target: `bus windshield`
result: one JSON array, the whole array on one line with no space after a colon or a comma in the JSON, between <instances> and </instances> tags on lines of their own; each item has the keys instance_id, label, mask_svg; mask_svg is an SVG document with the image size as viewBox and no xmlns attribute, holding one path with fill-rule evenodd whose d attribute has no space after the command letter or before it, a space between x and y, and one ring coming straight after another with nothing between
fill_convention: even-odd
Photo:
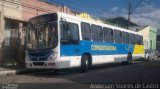
<instances>
[{"instance_id":1,"label":"bus windshield","mask_svg":"<svg viewBox=\"0 0 160 89\"><path fill-rule=\"evenodd\" d=\"M58 37L57 34L58 36L57 27L57 22L55 21L42 23L38 23L38 22L35 24L32 23L33 20L30 21L32 22L28 22L26 33L26 48L29 50L41 50L51 48L55 48L57 46L58 42L57 39L58 41Z\"/></svg>"}]
</instances>

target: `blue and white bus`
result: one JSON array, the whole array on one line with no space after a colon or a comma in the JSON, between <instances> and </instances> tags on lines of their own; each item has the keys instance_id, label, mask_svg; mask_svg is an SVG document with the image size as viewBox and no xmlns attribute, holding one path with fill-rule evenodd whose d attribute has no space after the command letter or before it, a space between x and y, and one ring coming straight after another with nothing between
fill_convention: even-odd
<instances>
[{"instance_id":1,"label":"blue and white bus","mask_svg":"<svg viewBox=\"0 0 160 89\"><path fill-rule=\"evenodd\" d=\"M58 69L75 67L79 67L81 71L81 72L85 72L93 65L100 64L117 62L130 64L134 59L143 58L144 56L144 52L143 39L142 35L132 31L125 29L94 21L87 20L79 17L74 16L59 12L55 13L46 14L42 15L31 18L28 22L26 33L26 55L25 60L26 66L27 68L31 68L38 69L36 68L53 69Z\"/></svg>"}]
</instances>

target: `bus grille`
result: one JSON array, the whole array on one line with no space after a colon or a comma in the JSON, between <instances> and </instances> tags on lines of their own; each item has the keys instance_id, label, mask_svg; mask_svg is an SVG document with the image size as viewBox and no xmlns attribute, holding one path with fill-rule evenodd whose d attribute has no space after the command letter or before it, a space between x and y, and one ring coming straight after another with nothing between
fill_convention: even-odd
<instances>
[{"instance_id":1,"label":"bus grille","mask_svg":"<svg viewBox=\"0 0 160 89\"><path fill-rule=\"evenodd\" d=\"M31 58L33 62L34 61L44 61L48 58Z\"/></svg>"},{"instance_id":2,"label":"bus grille","mask_svg":"<svg viewBox=\"0 0 160 89\"><path fill-rule=\"evenodd\" d=\"M49 50L48 50L37 52L28 52L28 54L27 54L32 61L46 61L48 58L53 52L51 49Z\"/></svg>"}]
</instances>

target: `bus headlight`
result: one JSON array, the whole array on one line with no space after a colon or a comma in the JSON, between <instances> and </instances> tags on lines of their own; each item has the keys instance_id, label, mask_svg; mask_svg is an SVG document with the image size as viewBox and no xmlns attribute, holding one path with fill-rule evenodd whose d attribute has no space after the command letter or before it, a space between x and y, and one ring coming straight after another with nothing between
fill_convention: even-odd
<instances>
[{"instance_id":1,"label":"bus headlight","mask_svg":"<svg viewBox=\"0 0 160 89\"><path fill-rule=\"evenodd\" d=\"M49 56L48 60L52 60L56 59L56 55L54 54L53 54Z\"/></svg>"},{"instance_id":2,"label":"bus headlight","mask_svg":"<svg viewBox=\"0 0 160 89\"><path fill-rule=\"evenodd\" d=\"M30 61L31 60L27 54L25 58L26 61Z\"/></svg>"}]
</instances>

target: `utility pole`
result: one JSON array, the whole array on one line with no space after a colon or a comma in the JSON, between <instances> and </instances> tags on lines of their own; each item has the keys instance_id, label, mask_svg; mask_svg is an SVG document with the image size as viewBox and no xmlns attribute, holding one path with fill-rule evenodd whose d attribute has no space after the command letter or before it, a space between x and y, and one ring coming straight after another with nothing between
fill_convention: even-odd
<instances>
[{"instance_id":1,"label":"utility pole","mask_svg":"<svg viewBox=\"0 0 160 89\"><path fill-rule=\"evenodd\" d=\"M131 0L130 1L128 5L128 22L127 29L129 29L130 23L130 18L132 7Z\"/></svg>"},{"instance_id":2,"label":"utility pole","mask_svg":"<svg viewBox=\"0 0 160 89\"><path fill-rule=\"evenodd\" d=\"M130 0L128 6L128 22L127 29L129 29L130 25L130 21L131 21L130 17L131 15L135 10L139 5L140 7L140 3L141 4L143 0L140 0L135 7L132 7L132 5L131 0Z\"/></svg>"}]
</instances>

